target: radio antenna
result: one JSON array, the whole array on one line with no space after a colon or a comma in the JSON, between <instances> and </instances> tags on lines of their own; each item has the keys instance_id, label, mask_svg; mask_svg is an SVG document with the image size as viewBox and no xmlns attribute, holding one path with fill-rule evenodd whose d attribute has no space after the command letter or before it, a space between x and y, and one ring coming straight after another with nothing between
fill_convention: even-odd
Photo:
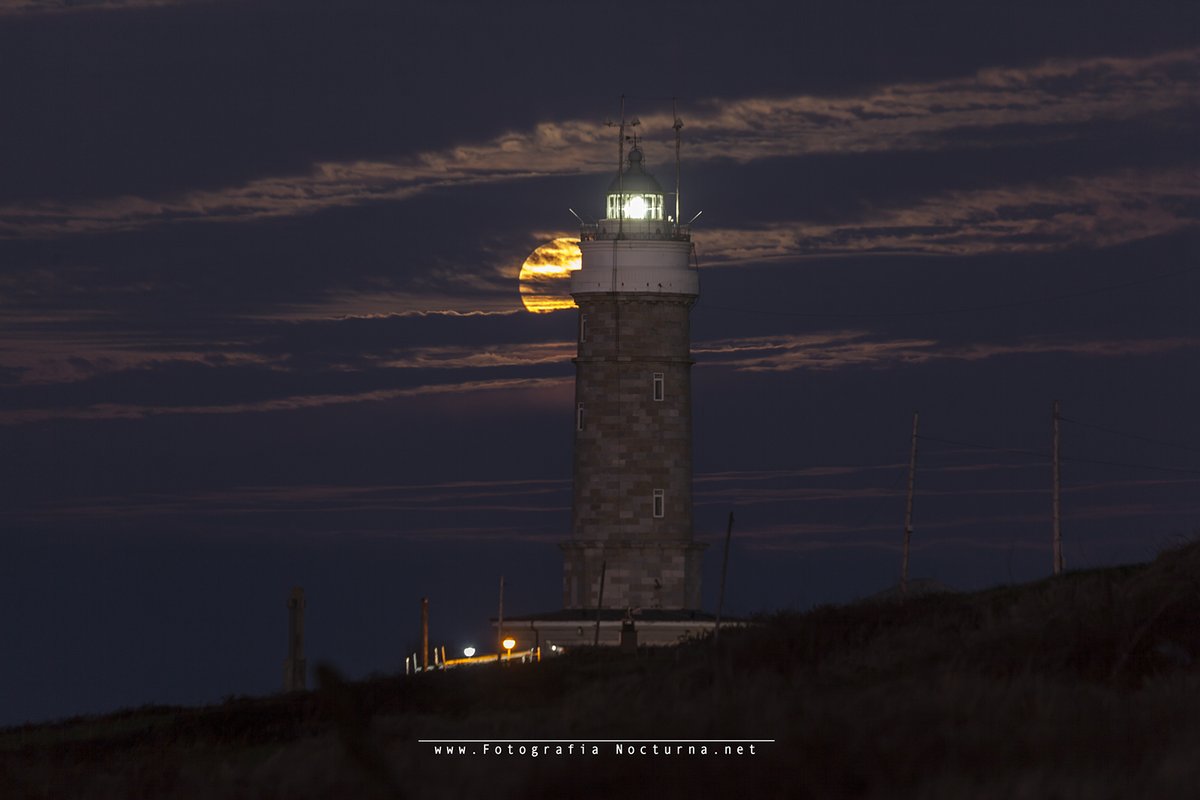
<instances>
[{"instance_id":1,"label":"radio antenna","mask_svg":"<svg viewBox=\"0 0 1200 800\"><path fill-rule=\"evenodd\" d=\"M618 178L618 208L619 212L618 239L623 238L624 200L623 184L625 135L624 133L626 125L625 114L625 95L621 94L620 102L619 147ZM613 290L616 291L615 280L615 259L614 261L614 281Z\"/></svg>"},{"instance_id":2,"label":"radio antenna","mask_svg":"<svg viewBox=\"0 0 1200 800\"><path fill-rule=\"evenodd\" d=\"M680 157L681 135L680 131L683 126L682 120L678 117L676 107L676 98L672 97L673 126L675 133L676 189L675 196L675 223L677 227L680 222Z\"/></svg>"},{"instance_id":3,"label":"radio antenna","mask_svg":"<svg viewBox=\"0 0 1200 800\"><path fill-rule=\"evenodd\" d=\"M617 201L618 209L618 239L622 238L623 230L624 206L623 177L625 134L626 121L625 116L625 95L622 94L620 100L620 120L617 124L619 132L618 176L618 196ZM609 122L607 125L611 126L615 123Z\"/></svg>"}]
</instances>

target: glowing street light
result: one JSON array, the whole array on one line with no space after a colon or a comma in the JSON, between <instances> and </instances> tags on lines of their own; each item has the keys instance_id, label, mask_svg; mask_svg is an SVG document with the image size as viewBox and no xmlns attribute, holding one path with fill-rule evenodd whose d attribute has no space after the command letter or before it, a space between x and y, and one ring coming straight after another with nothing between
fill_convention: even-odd
<instances>
[{"instance_id":1,"label":"glowing street light","mask_svg":"<svg viewBox=\"0 0 1200 800\"><path fill-rule=\"evenodd\" d=\"M469 658L473 657L477 649L471 646L469 646L465 648L463 652L465 657Z\"/></svg>"},{"instance_id":2,"label":"glowing street light","mask_svg":"<svg viewBox=\"0 0 1200 800\"><path fill-rule=\"evenodd\" d=\"M511 658L511 652L512 648L516 645L516 640L511 637L507 637L502 642L502 646L506 649L508 657Z\"/></svg>"}]
</instances>

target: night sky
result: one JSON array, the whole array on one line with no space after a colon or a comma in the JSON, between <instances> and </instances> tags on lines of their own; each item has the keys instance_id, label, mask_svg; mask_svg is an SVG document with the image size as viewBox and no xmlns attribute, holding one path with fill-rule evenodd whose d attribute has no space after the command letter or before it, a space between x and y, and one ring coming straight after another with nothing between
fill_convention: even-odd
<instances>
[{"instance_id":1,"label":"night sky","mask_svg":"<svg viewBox=\"0 0 1200 800\"><path fill-rule=\"evenodd\" d=\"M726 515L736 512L726 611L742 614L856 599L897 582L912 411L922 415L912 574L966 590L1049 575L1051 401L1062 400L1064 544L1068 569L1142 560L1200 529L1200 147L1200 7L1197 3L847 3L507 4L0 0L0 725L155 702L198 703L279 689L286 650L286 598L293 584L306 588L308 662L329 661L353 677L398 670L416 642L421 596L430 596L434 643L487 647L502 574L508 614L561 607L561 542L569 533L575 312L525 313L516 274L535 246L578 231L568 207L597 218L615 166L619 96L640 120L648 170L673 184L671 97L683 120L683 218L704 210L694 229L703 290L693 313L696 536L706 542L704 605L715 609Z\"/></svg>"}]
</instances>

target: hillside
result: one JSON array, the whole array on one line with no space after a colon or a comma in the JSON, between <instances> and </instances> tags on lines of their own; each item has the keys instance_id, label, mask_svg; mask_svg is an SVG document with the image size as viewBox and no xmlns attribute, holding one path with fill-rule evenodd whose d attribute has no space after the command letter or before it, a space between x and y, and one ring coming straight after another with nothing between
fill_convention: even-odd
<instances>
[{"instance_id":1,"label":"hillside","mask_svg":"<svg viewBox=\"0 0 1200 800\"><path fill-rule=\"evenodd\" d=\"M0 731L0 797L534 797L685 796L998 798L1187 796L1200 780L1200 542L1164 554L1149 564L1067 574L1063 578L969 594L935 594L898 602L877 601L767 617L751 628L723 631L718 646L708 640L634 654L582 650L535 665L489 666L347 684L330 668L319 669L317 692L236 700L200 709L154 707ZM540 750L550 740L618 739L777 739L737 756L710 742L704 755L616 754L608 742L594 755ZM488 755L436 755L423 738L488 739ZM539 755L491 753L498 739L533 739Z\"/></svg>"}]
</instances>

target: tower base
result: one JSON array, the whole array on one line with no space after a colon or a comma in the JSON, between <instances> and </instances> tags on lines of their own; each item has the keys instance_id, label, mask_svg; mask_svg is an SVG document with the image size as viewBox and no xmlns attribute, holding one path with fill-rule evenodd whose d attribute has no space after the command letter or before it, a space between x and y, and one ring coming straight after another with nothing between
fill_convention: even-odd
<instances>
[{"instance_id":1,"label":"tower base","mask_svg":"<svg viewBox=\"0 0 1200 800\"><path fill-rule=\"evenodd\" d=\"M701 557L706 545L685 541L572 540L560 545L564 554L564 609L594 609L601 605L606 609L646 609L687 610L700 608ZM600 582L603 572L604 583L602 598Z\"/></svg>"}]
</instances>

